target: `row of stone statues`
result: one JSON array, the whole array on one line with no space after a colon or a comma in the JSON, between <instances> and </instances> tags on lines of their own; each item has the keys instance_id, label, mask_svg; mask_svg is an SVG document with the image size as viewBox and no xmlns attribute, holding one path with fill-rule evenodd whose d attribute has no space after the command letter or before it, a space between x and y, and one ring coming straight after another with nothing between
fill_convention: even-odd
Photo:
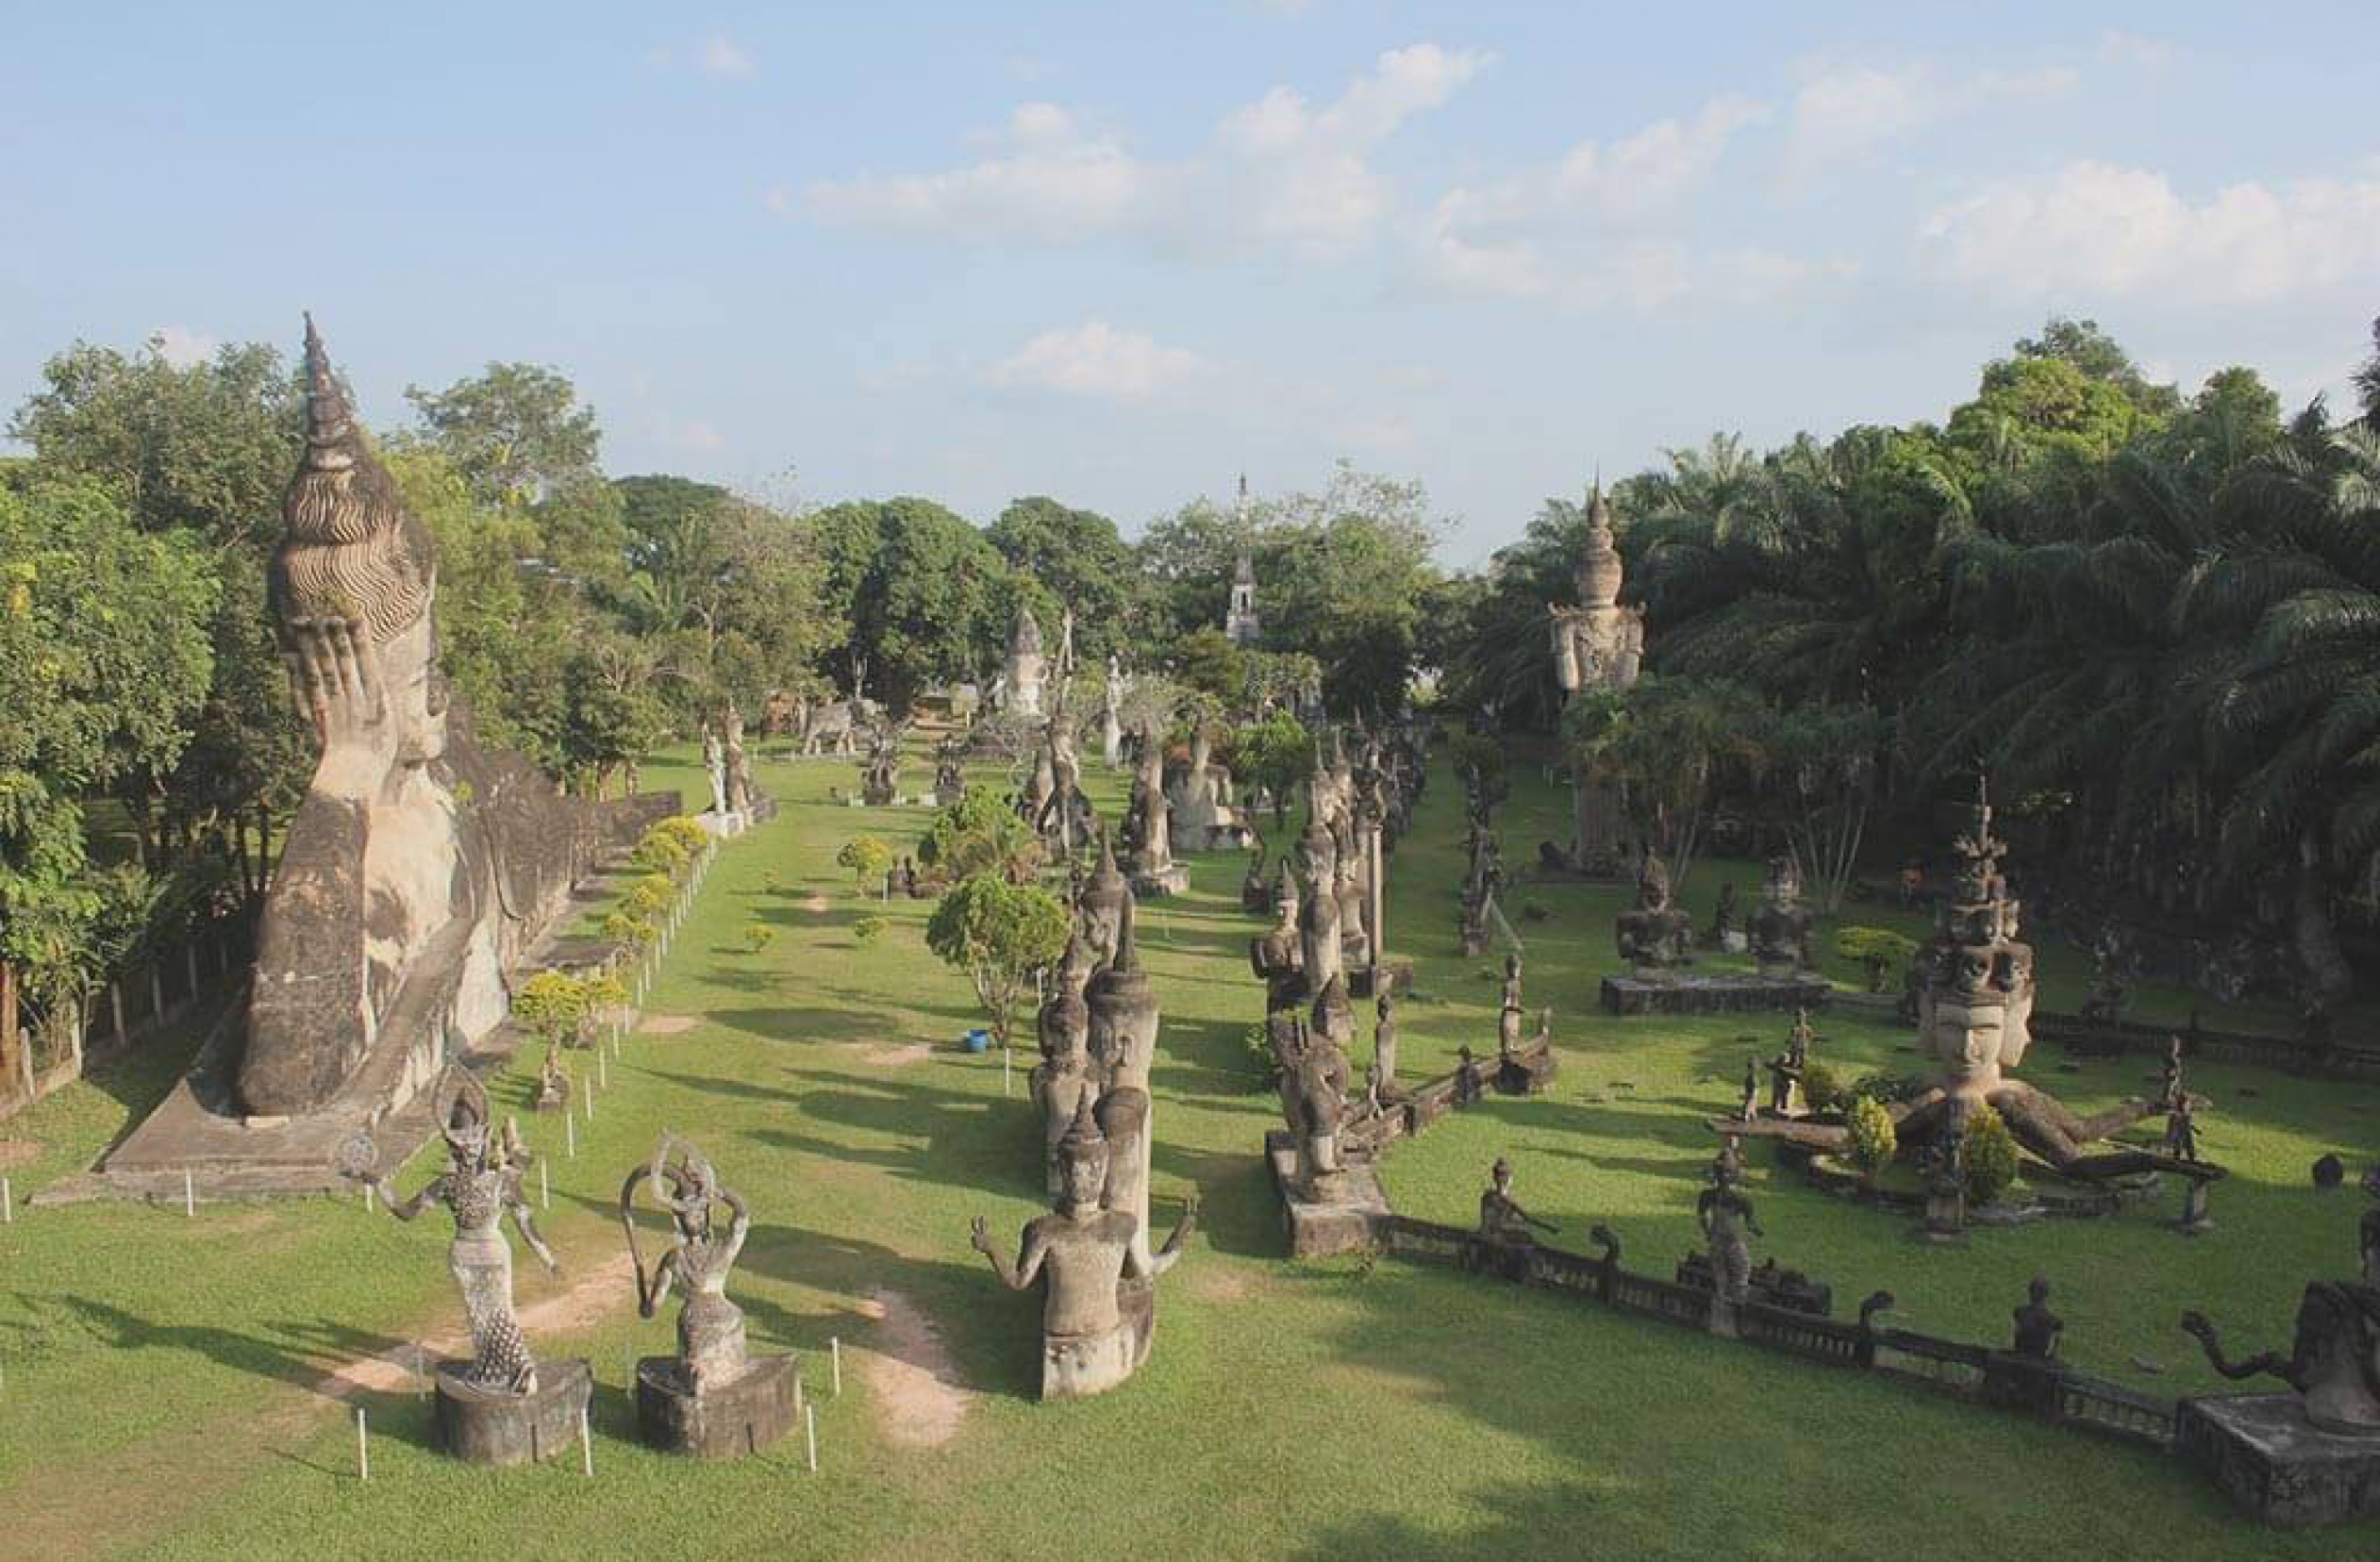
<instances>
[{"instance_id":1,"label":"row of stone statues","mask_svg":"<svg viewBox=\"0 0 2380 1562\"><path fill-rule=\"evenodd\" d=\"M1012 1289L1044 1287L1041 1397L1076 1398L1113 1388L1146 1362L1154 1340L1156 1280L1174 1264L1195 1228L1199 1202L1194 1190L1166 1245L1153 1251L1149 1238L1154 1104L1149 1086L1160 1020L1159 1004L1135 947L1136 900L1105 837L1098 865L1076 891L1073 931L1037 1020L1042 1057L1031 1077L1031 1092L1044 1122L1042 1174L1056 1207L1026 1224L1013 1263L992 1242L985 1220L974 1220L971 1241Z\"/></svg>"}]
</instances>

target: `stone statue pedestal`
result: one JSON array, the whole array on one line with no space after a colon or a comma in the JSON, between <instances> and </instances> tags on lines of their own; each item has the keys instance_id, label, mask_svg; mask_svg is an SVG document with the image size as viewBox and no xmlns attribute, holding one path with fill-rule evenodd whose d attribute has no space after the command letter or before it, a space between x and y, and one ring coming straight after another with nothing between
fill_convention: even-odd
<instances>
[{"instance_id":1,"label":"stone statue pedestal","mask_svg":"<svg viewBox=\"0 0 2380 1562\"><path fill-rule=\"evenodd\" d=\"M652 1356L640 1359L635 1378L639 1435L653 1448L711 1459L732 1458L757 1452L772 1445L793 1427L798 1411L798 1362L792 1354L772 1354L752 1357L743 1371L731 1379L705 1384L699 1391L687 1382L676 1356Z\"/></svg>"},{"instance_id":2,"label":"stone statue pedestal","mask_svg":"<svg viewBox=\"0 0 2380 1562\"><path fill-rule=\"evenodd\" d=\"M2295 1393L2184 1398L2176 1415L2176 1451L2259 1521L2277 1527L2295 1528L2380 1519L2380 1437L2341 1435L2313 1426Z\"/></svg>"},{"instance_id":3,"label":"stone statue pedestal","mask_svg":"<svg viewBox=\"0 0 2380 1562\"><path fill-rule=\"evenodd\" d=\"M1360 999L1373 998L1384 990L1394 996L1403 997L1412 990L1414 969L1413 962L1407 958L1391 957L1350 969L1347 973L1351 997Z\"/></svg>"},{"instance_id":4,"label":"stone statue pedestal","mask_svg":"<svg viewBox=\"0 0 2380 1562\"><path fill-rule=\"evenodd\" d=\"M1103 1334L1071 1338L1043 1335L1041 1400L1053 1401L1081 1398L1111 1389L1130 1377L1143 1355L1145 1336L1129 1315L1113 1329Z\"/></svg>"},{"instance_id":5,"label":"stone statue pedestal","mask_svg":"<svg viewBox=\"0 0 2380 1562\"><path fill-rule=\"evenodd\" d=\"M1190 880L1187 871L1178 861L1152 870L1136 870L1130 873L1130 887L1136 896L1144 898L1184 894L1188 891Z\"/></svg>"},{"instance_id":6,"label":"stone statue pedestal","mask_svg":"<svg viewBox=\"0 0 2380 1562\"><path fill-rule=\"evenodd\" d=\"M1306 1257L1371 1251L1377 1245L1373 1222L1392 1213L1371 1163L1348 1160L1336 1174L1328 1198L1319 1197L1301 1184L1297 1142L1286 1129L1268 1132L1265 1150L1282 1203L1291 1256Z\"/></svg>"},{"instance_id":7,"label":"stone statue pedestal","mask_svg":"<svg viewBox=\"0 0 2380 1562\"><path fill-rule=\"evenodd\" d=\"M1823 978L1807 975L1776 978L1727 973L1705 974L1640 970L1629 975L1603 977L1600 991L1603 1008L1612 1015L1723 1013L1766 1011L1791 1012L1799 1008L1822 1009L1830 1002L1831 988Z\"/></svg>"},{"instance_id":8,"label":"stone statue pedestal","mask_svg":"<svg viewBox=\"0 0 2380 1562\"><path fill-rule=\"evenodd\" d=\"M538 1365L539 1388L527 1395L476 1387L467 1380L469 1362L441 1362L436 1371L434 1421L439 1445L448 1454L468 1463L502 1467L533 1463L574 1449L591 1396L592 1377L585 1358L541 1360Z\"/></svg>"},{"instance_id":9,"label":"stone statue pedestal","mask_svg":"<svg viewBox=\"0 0 2380 1562\"><path fill-rule=\"evenodd\" d=\"M2174 1228L2186 1236L2199 1236L2215 1228L2209 1210L2210 1184L2208 1179L2193 1178L2187 1184L2183 1212L2173 1222Z\"/></svg>"},{"instance_id":10,"label":"stone statue pedestal","mask_svg":"<svg viewBox=\"0 0 2380 1562\"><path fill-rule=\"evenodd\" d=\"M1550 1043L1526 1048L1498 1061L1494 1085L1499 1093L1510 1095L1529 1095L1540 1093L1549 1088L1556 1072L1556 1053Z\"/></svg>"}]
</instances>

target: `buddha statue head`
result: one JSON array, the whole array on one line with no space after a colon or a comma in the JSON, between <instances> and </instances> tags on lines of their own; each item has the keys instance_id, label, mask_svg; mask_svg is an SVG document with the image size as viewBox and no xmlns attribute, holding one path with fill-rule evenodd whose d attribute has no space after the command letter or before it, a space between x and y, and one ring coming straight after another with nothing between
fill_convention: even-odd
<instances>
[{"instance_id":1,"label":"buddha statue head","mask_svg":"<svg viewBox=\"0 0 2380 1562\"><path fill-rule=\"evenodd\" d=\"M432 607L437 573L431 539L403 504L393 479L366 445L310 316L306 337L307 427L304 457L284 498L285 537L271 568L271 594L298 693L326 750L356 721L389 723L374 744L398 764L419 764L438 757L445 748L446 690L439 672Z\"/></svg>"},{"instance_id":2,"label":"buddha statue head","mask_svg":"<svg viewBox=\"0 0 2380 1562\"><path fill-rule=\"evenodd\" d=\"M1060 1210L1069 1214L1098 1209L1107 1178L1111 1148L1096 1123L1093 1098L1087 1092L1079 1101L1073 1122L1057 1142L1057 1153L1060 1182Z\"/></svg>"}]
</instances>

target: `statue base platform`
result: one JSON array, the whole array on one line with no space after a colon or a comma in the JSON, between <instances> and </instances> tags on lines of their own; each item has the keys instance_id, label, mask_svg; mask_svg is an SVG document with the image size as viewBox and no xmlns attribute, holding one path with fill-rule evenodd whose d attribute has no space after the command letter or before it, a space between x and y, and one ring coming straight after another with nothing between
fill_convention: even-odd
<instances>
[{"instance_id":1,"label":"statue base platform","mask_svg":"<svg viewBox=\"0 0 2380 1562\"><path fill-rule=\"evenodd\" d=\"M1321 1197L1299 1184L1298 1150L1293 1137L1283 1129L1267 1133L1266 1154L1282 1204L1285 1226L1292 1257L1308 1257L1373 1251L1376 1242L1373 1221L1392 1214L1373 1165L1358 1162L1344 1166L1328 1194Z\"/></svg>"},{"instance_id":2,"label":"statue base platform","mask_svg":"<svg viewBox=\"0 0 2380 1562\"><path fill-rule=\"evenodd\" d=\"M2183 1399L2176 1416L2176 1450L2257 1520L2275 1527L2297 1528L2380 1519L2380 1437L2342 1435L2313 1426L2295 1393Z\"/></svg>"},{"instance_id":3,"label":"statue base platform","mask_svg":"<svg viewBox=\"0 0 2380 1562\"><path fill-rule=\"evenodd\" d=\"M1498 1059L1494 1079L1498 1093L1509 1095L1532 1095L1548 1090L1556 1072L1555 1050L1548 1044L1535 1047Z\"/></svg>"},{"instance_id":4,"label":"statue base platform","mask_svg":"<svg viewBox=\"0 0 2380 1562\"><path fill-rule=\"evenodd\" d=\"M1600 1002L1607 1013L1620 1016L1649 1014L1697 1014L1768 1011L1790 1012L1799 1008L1822 1009L1830 1002L1831 986L1814 974L1773 978L1732 973L1704 974L1677 972L1655 972L1603 978Z\"/></svg>"},{"instance_id":5,"label":"statue base platform","mask_svg":"<svg viewBox=\"0 0 2380 1562\"><path fill-rule=\"evenodd\" d=\"M1095 1336L1063 1338L1043 1335L1040 1399L1046 1401L1079 1399L1108 1390L1130 1378L1141 1358L1143 1334L1128 1317L1110 1331Z\"/></svg>"},{"instance_id":6,"label":"statue base platform","mask_svg":"<svg viewBox=\"0 0 2380 1562\"><path fill-rule=\"evenodd\" d=\"M468 1362L441 1363L436 1371L434 1419L439 1447L463 1462L503 1468L537 1462L576 1448L592 1392L591 1365L582 1357L539 1362L537 1389L528 1395L481 1388L467 1381Z\"/></svg>"},{"instance_id":7,"label":"statue base platform","mask_svg":"<svg viewBox=\"0 0 2380 1562\"><path fill-rule=\"evenodd\" d=\"M1137 897L1161 897L1186 893L1189 888L1189 876L1186 869L1178 863L1172 863L1161 869L1147 872L1134 871L1129 877L1130 887Z\"/></svg>"},{"instance_id":8,"label":"statue base platform","mask_svg":"<svg viewBox=\"0 0 2380 1562\"><path fill-rule=\"evenodd\" d=\"M792 1428L799 1412L797 1360L791 1354L753 1356L742 1372L728 1381L708 1383L698 1392L686 1382L676 1356L641 1357L635 1375L639 1434L650 1447L711 1459L734 1458L768 1448Z\"/></svg>"},{"instance_id":9,"label":"statue base platform","mask_svg":"<svg viewBox=\"0 0 2380 1562\"><path fill-rule=\"evenodd\" d=\"M1410 993L1413 984L1413 962L1408 959L1392 958L1349 971L1347 974L1351 997L1361 999L1376 998L1384 989L1393 996L1401 997Z\"/></svg>"}]
</instances>

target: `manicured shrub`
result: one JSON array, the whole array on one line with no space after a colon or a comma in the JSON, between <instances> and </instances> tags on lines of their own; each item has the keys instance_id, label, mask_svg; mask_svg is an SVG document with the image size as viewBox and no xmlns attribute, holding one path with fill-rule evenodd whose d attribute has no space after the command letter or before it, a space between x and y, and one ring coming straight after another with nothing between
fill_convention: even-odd
<instances>
[{"instance_id":1,"label":"manicured shrub","mask_svg":"<svg viewBox=\"0 0 2380 1562\"><path fill-rule=\"evenodd\" d=\"M1837 955L1860 964L1866 974L1869 993L1884 993L1893 977L1903 971L1919 951L1916 941L1893 930L1866 926L1846 926L1838 930L1833 940Z\"/></svg>"},{"instance_id":2,"label":"manicured shrub","mask_svg":"<svg viewBox=\"0 0 2380 1562\"><path fill-rule=\"evenodd\" d=\"M1825 1063L1812 1059L1804 1065L1801 1082L1802 1092L1809 1109L1813 1111L1832 1111L1841 1108L1846 1099L1847 1093L1840 1076Z\"/></svg>"},{"instance_id":3,"label":"manicured shrub","mask_svg":"<svg viewBox=\"0 0 2380 1562\"><path fill-rule=\"evenodd\" d=\"M1871 1185L1892 1159L1897 1151L1897 1132L1885 1104L1872 1096L1860 1095L1854 1098L1847 1114L1846 1123L1850 1140L1850 1159Z\"/></svg>"},{"instance_id":4,"label":"manicured shrub","mask_svg":"<svg viewBox=\"0 0 2380 1562\"><path fill-rule=\"evenodd\" d=\"M2019 1152L2015 1139L1999 1113L1988 1104L1977 1108L1969 1120L1961 1140L1968 1195L1972 1203L1985 1206L1998 1202L2016 1182L2019 1167Z\"/></svg>"}]
</instances>

